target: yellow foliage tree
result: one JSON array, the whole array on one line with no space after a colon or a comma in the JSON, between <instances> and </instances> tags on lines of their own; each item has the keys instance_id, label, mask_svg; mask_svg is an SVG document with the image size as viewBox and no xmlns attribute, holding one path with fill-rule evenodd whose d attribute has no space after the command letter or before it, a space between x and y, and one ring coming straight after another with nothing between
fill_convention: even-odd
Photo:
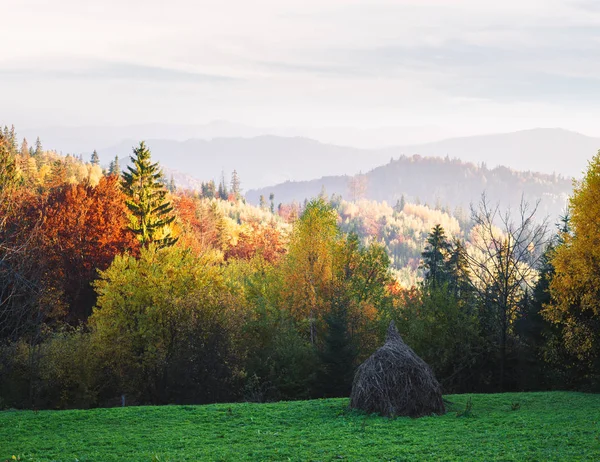
<instances>
[{"instance_id":1,"label":"yellow foliage tree","mask_svg":"<svg viewBox=\"0 0 600 462\"><path fill-rule=\"evenodd\" d=\"M576 355L579 360L586 363L597 375L600 371L600 200L600 151L590 162L585 176L575 187L570 202L570 231L562 235L563 243L557 247L552 257L551 262L555 269L555 274L550 286L552 302L545 306L542 314L548 320L561 328L565 348L571 353Z\"/></svg>"}]
</instances>

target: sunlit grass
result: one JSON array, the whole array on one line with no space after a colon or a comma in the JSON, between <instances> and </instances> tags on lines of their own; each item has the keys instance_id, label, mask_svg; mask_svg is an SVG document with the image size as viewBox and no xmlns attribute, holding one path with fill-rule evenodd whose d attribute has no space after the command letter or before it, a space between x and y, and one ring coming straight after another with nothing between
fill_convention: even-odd
<instances>
[{"instance_id":1,"label":"sunlit grass","mask_svg":"<svg viewBox=\"0 0 600 462\"><path fill-rule=\"evenodd\" d=\"M10 459L14 455L22 460L59 461L96 461L299 460L325 461L334 460L554 460L600 460L600 395L560 392L448 396L450 411L445 416L416 419L400 418L392 420L347 410L348 399L338 399L258 404L243 403L190 406L138 407L69 411L6 411L0 413L0 460ZM471 411L464 412L469 398L473 401Z\"/></svg>"}]
</instances>

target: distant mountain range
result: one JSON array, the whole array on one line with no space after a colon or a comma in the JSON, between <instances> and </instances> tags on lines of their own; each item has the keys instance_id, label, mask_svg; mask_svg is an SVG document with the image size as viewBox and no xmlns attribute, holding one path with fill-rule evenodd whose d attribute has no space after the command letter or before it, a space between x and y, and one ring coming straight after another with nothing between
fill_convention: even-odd
<instances>
[{"instance_id":1,"label":"distant mountain range","mask_svg":"<svg viewBox=\"0 0 600 462\"><path fill-rule=\"evenodd\" d=\"M390 156L396 157L400 153L456 158L470 162L478 163L485 162L488 167L506 166L523 171L534 171L560 174L564 176L580 177L587 165L588 160L600 150L600 138L591 137L563 129L533 129L503 134L496 134L448 139L432 143L384 149Z\"/></svg>"},{"instance_id":2,"label":"distant mountain range","mask_svg":"<svg viewBox=\"0 0 600 462\"><path fill-rule=\"evenodd\" d=\"M221 120L217 120L204 124L144 124L121 126L99 126L19 128L19 137L25 137L32 143L38 135L44 144L65 154L91 153L95 149L100 150L120 143L124 140L138 140L158 139L178 141L193 139L211 140L217 138L251 138L267 135L285 137L302 137L309 138L325 143L369 149L405 144L423 143L440 140L452 136L452 132L433 126L395 126L359 129L345 126L316 128L308 127L258 127ZM0 119L1 125L10 124Z\"/></svg>"},{"instance_id":3,"label":"distant mountain range","mask_svg":"<svg viewBox=\"0 0 600 462\"><path fill-rule=\"evenodd\" d=\"M302 132L302 129L264 129L222 121L217 121L203 125L141 125L125 127L102 127L52 128L36 133L18 133L28 137L31 145L38 134L45 147L64 152L82 153L85 159L96 148L106 164L116 154L122 157L129 155L132 146L144 138L151 147L154 156L166 166L203 180L219 178L223 169L227 177L234 168L240 173L247 189L263 187L285 181L308 180L330 175L353 174L371 169L401 155L446 156L476 163L485 162L489 168L502 165L519 170L530 170L579 177L590 159L600 147L600 139L561 129L534 129L509 133L455 138L421 144L415 144L409 140L439 139L442 131L433 127L406 127L359 130L346 128L312 129L304 132L312 134L321 141L306 137L286 136ZM351 147L365 145L357 139L367 135L370 139L405 140L401 145L374 149ZM327 144L323 139L337 139L340 144Z\"/></svg>"},{"instance_id":4,"label":"distant mountain range","mask_svg":"<svg viewBox=\"0 0 600 462\"><path fill-rule=\"evenodd\" d=\"M179 171L202 180L219 180L223 171L228 182L233 169L237 170L244 189L256 188L291 180L308 180L327 175L352 174L373 169L390 159L388 153L325 144L306 138L291 138L271 136L261 136L253 138L218 138L211 140L194 139L182 142L169 140L147 140L153 158L169 169ZM98 151L102 162L107 162L117 154L119 158L129 155L137 141L128 140L110 148ZM186 187L186 184L179 184L180 187Z\"/></svg>"},{"instance_id":5,"label":"distant mountain range","mask_svg":"<svg viewBox=\"0 0 600 462\"><path fill-rule=\"evenodd\" d=\"M553 223L564 213L568 198L572 190L572 179L559 175L517 171L504 167L489 169L485 166L461 161L457 159L414 156L405 156L370 171L353 182L352 176L331 176L309 181L284 183L270 187L248 191L246 198L252 203L258 203L261 195L267 198L272 192L277 203L301 202L307 198L315 197L324 192L329 195L335 194L351 200L358 198L355 191L363 189L361 196L367 199L379 201L386 201L392 206L403 198L408 202L416 202L425 203L433 207L444 208L452 212L457 208L461 208L463 212L468 213L470 205L478 202L483 192L492 204L499 204L502 210L517 209L522 198L533 207L539 199L538 218L548 216Z\"/></svg>"},{"instance_id":6,"label":"distant mountain range","mask_svg":"<svg viewBox=\"0 0 600 462\"><path fill-rule=\"evenodd\" d=\"M257 129L225 122L216 122L203 126L168 126L170 136L203 135L238 133L238 137L195 138L184 140L162 139L146 139L154 158L162 164L168 176L172 175L180 188L198 188L201 181L214 180L218 182L223 174L227 182L233 170L237 170L249 201L258 202L259 195L275 193L277 202L301 201L319 194L323 186L330 193L340 194L348 198L348 177L363 172L367 183L366 197L393 203L403 195L409 200L419 199L426 203L466 207L485 190L492 199L513 205L523 192L530 202L542 197L544 209L553 216L561 212L571 189L571 177L580 177L590 158L600 149L600 139L561 129L535 129L509 133L448 139L435 142L375 149L364 149L323 143L309 138L267 135L253 136ZM128 157L140 138L135 136L153 131L153 126L138 126L130 131L132 137L107 148L99 149L101 160L106 165L116 154L120 158ZM68 142L85 138L89 145L99 140L127 134L125 129L115 129L111 135L89 127L80 132L58 132ZM165 126L155 126L157 132L164 133ZM47 148L60 147L45 142Z\"/></svg>"},{"instance_id":7,"label":"distant mountain range","mask_svg":"<svg viewBox=\"0 0 600 462\"><path fill-rule=\"evenodd\" d=\"M183 174L204 181L211 179L218 181L223 171L227 181L232 171L236 169L246 190L264 188L285 182L306 181L329 176L352 175L371 170L401 156L417 154L424 156L433 156L472 162L478 165L484 164L490 169L500 165L523 171L535 171L549 174L556 173L565 177L579 177L586 167L588 161L600 147L600 138L595 138L560 129L535 129L511 133L451 139L427 144L369 150L326 144L306 138L269 136L262 136L250 138L217 138L210 140L193 139L182 141L151 139L147 141L155 159L184 179ZM131 153L131 148L139 142L132 139L99 151L102 161L106 163L116 155L123 158ZM191 182L179 181L179 187L192 187ZM300 195L300 185L294 185ZM411 195L417 194L407 191Z\"/></svg>"}]
</instances>

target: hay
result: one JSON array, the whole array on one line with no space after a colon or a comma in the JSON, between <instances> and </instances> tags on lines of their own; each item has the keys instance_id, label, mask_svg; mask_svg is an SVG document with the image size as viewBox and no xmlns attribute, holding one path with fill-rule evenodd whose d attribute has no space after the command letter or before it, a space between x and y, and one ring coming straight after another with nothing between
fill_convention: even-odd
<instances>
[{"instance_id":1,"label":"hay","mask_svg":"<svg viewBox=\"0 0 600 462\"><path fill-rule=\"evenodd\" d=\"M415 354L413 350L405 344L392 321L388 329L386 343L371 356L358 368L354 378L350 401L350 407L360 409L369 413L378 413L384 416L403 416L418 417L435 414L439 415L446 413L442 397L441 387L429 366Z\"/></svg>"}]
</instances>

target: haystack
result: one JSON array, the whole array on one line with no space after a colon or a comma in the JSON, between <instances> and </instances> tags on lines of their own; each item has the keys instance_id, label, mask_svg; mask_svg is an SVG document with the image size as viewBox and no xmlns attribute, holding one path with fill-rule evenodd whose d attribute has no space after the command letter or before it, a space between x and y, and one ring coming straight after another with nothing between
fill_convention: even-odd
<instances>
[{"instance_id":1,"label":"haystack","mask_svg":"<svg viewBox=\"0 0 600 462\"><path fill-rule=\"evenodd\" d=\"M435 414L444 414L445 410L440 386L429 366L405 344L392 321L388 329L386 343L362 364L358 368L354 378L349 407L361 409L369 413L378 413L385 416L404 416L417 417Z\"/></svg>"}]
</instances>

